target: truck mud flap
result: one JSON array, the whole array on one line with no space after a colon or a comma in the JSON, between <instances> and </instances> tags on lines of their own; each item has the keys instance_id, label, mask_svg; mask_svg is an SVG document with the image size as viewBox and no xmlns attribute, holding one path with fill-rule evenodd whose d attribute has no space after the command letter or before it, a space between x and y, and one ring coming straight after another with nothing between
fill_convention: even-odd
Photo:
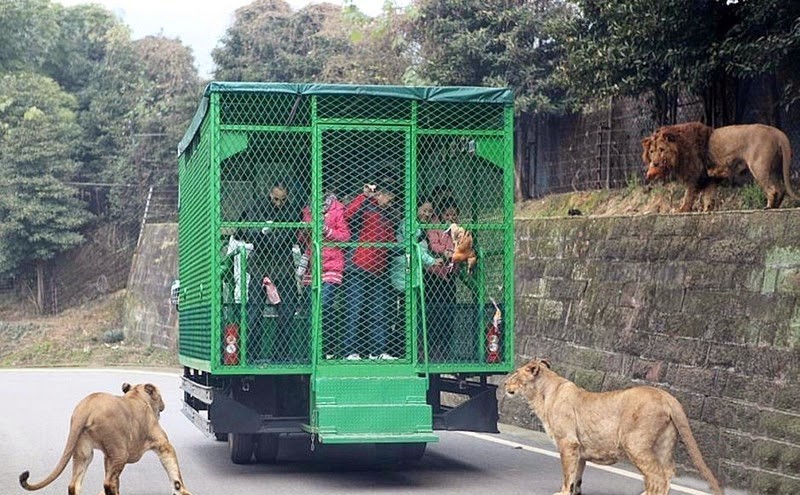
<instances>
[{"instance_id":1,"label":"truck mud flap","mask_svg":"<svg viewBox=\"0 0 800 495\"><path fill-rule=\"evenodd\" d=\"M470 394L470 398L457 406L451 408L443 406L433 417L433 430L467 431L489 433L499 433L497 423L499 419L498 406L496 392L497 387L493 385L487 385L485 389L474 394Z\"/></svg>"}]
</instances>

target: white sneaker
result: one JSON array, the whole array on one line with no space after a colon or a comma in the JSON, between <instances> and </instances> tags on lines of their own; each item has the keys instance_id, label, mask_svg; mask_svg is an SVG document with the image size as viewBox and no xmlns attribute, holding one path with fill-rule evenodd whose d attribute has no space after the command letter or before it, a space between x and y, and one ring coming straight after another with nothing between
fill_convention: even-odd
<instances>
[{"instance_id":1,"label":"white sneaker","mask_svg":"<svg viewBox=\"0 0 800 495\"><path fill-rule=\"evenodd\" d=\"M396 360L399 359L387 353L383 353L378 356L378 359L385 360Z\"/></svg>"},{"instance_id":2,"label":"white sneaker","mask_svg":"<svg viewBox=\"0 0 800 495\"><path fill-rule=\"evenodd\" d=\"M326 354L325 357L326 360L331 360L335 359L335 356L332 354Z\"/></svg>"},{"instance_id":3,"label":"white sneaker","mask_svg":"<svg viewBox=\"0 0 800 495\"><path fill-rule=\"evenodd\" d=\"M361 360L361 358L359 354L355 353L352 353L344 359L352 361Z\"/></svg>"}]
</instances>

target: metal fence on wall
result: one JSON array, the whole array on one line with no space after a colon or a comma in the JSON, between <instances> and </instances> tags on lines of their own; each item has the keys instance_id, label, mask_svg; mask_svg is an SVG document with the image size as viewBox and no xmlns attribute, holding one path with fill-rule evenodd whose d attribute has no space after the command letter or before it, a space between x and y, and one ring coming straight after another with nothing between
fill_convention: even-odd
<instances>
[{"instance_id":1,"label":"metal fence on wall","mask_svg":"<svg viewBox=\"0 0 800 495\"><path fill-rule=\"evenodd\" d=\"M553 194L609 188L614 189L642 183L644 171L641 155L641 139L654 131L658 126L653 117L650 103L644 98L619 98L608 102L604 106L588 112L563 116L541 116L534 119L532 132L528 132L528 143L517 143L527 151L521 156L527 169L523 171L522 193L527 197L535 198ZM781 108L776 114L778 123L766 122L755 109L743 116L746 123L760 122L779 126L787 135L795 151L800 150L800 108ZM677 111L677 122L702 121L704 117L704 106L701 98L684 95L679 101ZM793 171L795 185L800 174L800 167L794 166ZM758 102L751 107L758 109Z\"/></svg>"}]
</instances>

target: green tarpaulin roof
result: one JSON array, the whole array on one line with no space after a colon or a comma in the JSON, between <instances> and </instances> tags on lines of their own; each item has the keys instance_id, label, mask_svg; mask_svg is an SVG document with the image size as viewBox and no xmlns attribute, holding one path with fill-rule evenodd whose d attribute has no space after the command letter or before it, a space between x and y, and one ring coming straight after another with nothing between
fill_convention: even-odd
<instances>
[{"instance_id":1,"label":"green tarpaulin roof","mask_svg":"<svg viewBox=\"0 0 800 495\"><path fill-rule=\"evenodd\" d=\"M178 146L179 156L190 143L201 124L208 107L208 97L213 93L277 93L301 95L355 95L389 97L434 102L481 103L511 105L514 100L513 92L506 88L462 87L447 87L395 86L371 85L322 84L283 83L247 82L211 82L206 86L203 98L189 128Z\"/></svg>"}]
</instances>

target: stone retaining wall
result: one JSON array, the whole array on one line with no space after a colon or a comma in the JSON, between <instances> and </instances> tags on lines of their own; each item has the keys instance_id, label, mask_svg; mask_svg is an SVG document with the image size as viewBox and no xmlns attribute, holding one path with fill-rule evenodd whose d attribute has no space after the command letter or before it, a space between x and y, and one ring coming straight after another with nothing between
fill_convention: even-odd
<instances>
[{"instance_id":1,"label":"stone retaining wall","mask_svg":"<svg viewBox=\"0 0 800 495\"><path fill-rule=\"evenodd\" d=\"M744 488L755 494L800 494L800 250L800 209L771 211L627 217L541 219L517 222L516 348L518 365L531 357L549 357L556 370L589 390L601 391L645 383L669 390L683 403L707 463L729 485ZM541 428L522 401L503 399L501 420L532 428ZM675 457L680 467L694 469L681 445Z\"/></svg>"}]
</instances>

